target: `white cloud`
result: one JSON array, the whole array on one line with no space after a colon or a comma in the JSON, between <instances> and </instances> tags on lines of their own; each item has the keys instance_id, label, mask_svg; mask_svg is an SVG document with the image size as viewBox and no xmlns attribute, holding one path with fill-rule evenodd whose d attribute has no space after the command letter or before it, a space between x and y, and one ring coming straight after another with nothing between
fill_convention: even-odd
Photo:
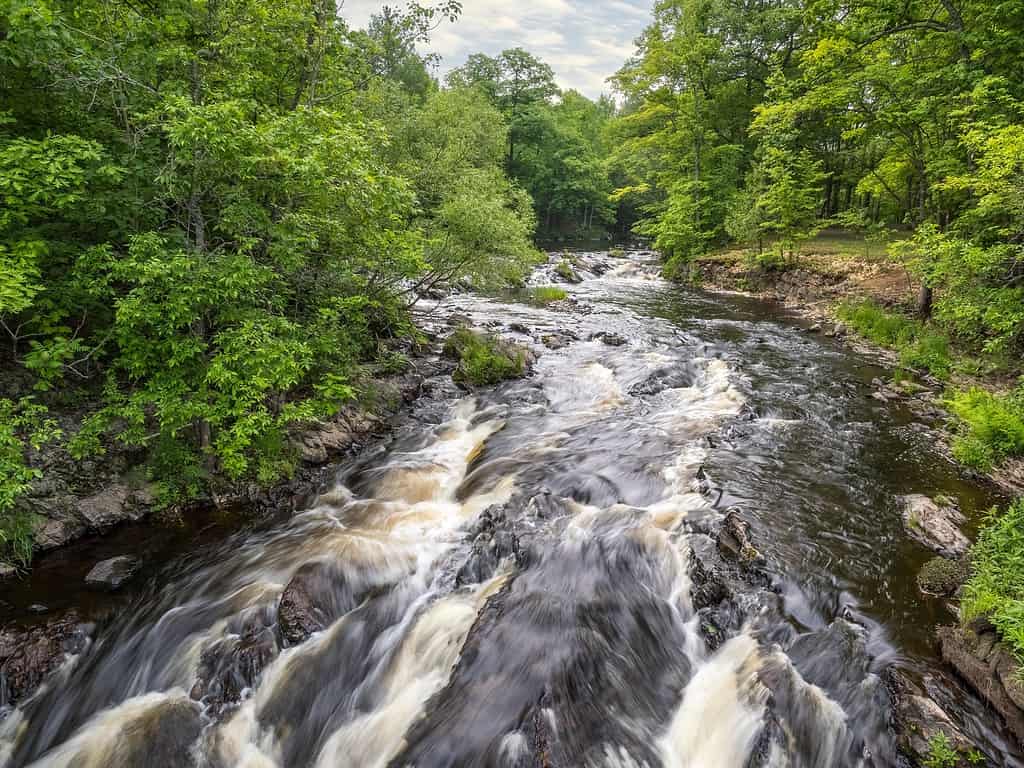
<instances>
[{"instance_id":1,"label":"white cloud","mask_svg":"<svg viewBox=\"0 0 1024 768\"><path fill-rule=\"evenodd\" d=\"M441 25L432 35L428 50L442 55L441 75L463 63L470 54L477 52L495 55L508 48L522 47L549 63L555 71L560 87L576 89L593 98L610 89L605 80L615 73L633 52L633 41L649 22L653 0L487 0L463 0L463 14L457 23ZM354 26L361 27L385 4L384 0L339 0L343 16Z\"/></svg>"}]
</instances>

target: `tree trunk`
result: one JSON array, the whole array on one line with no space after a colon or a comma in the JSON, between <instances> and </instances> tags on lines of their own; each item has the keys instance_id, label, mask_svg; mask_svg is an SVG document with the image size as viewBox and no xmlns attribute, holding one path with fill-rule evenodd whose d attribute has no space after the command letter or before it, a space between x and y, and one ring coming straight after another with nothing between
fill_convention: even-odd
<instances>
[{"instance_id":1,"label":"tree trunk","mask_svg":"<svg viewBox=\"0 0 1024 768\"><path fill-rule=\"evenodd\" d=\"M918 298L917 310L918 316L922 321L926 321L930 319L932 315L934 295L933 297L933 288L926 284L922 284Z\"/></svg>"}]
</instances>

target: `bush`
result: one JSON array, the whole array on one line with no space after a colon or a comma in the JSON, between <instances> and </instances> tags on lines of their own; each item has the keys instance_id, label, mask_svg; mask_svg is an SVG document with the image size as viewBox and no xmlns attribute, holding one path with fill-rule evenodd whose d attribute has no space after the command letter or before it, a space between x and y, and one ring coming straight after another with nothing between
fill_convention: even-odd
<instances>
[{"instance_id":1,"label":"bush","mask_svg":"<svg viewBox=\"0 0 1024 768\"><path fill-rule=\"evenodd\" d=\"M28 565L33 556L35 516L16 507L17 499L27 491L33 481L41 477L41 472L28 466L25 461L25 452L28 446L38 449L45 443L56 439L61 435L54 421L47 418L45 409L26 398L16 402L8 399L0 399L0 558L9 559L18 565Z\"/></svg>"},{"instance_id":2,"label":"bush","mask_svg":"<svg viewBox=\"0 0 1024 768\"><path fill-rule=\"evenodd\" d=\"M492 386L506 380L522 376L526 370L526 354L524 350L495 336L476 333L464 327L454 332L445 343L444 353L447 357L458 360L459 364L453 376L457 382L473 386Z\"/></svg>"},{"instance_id":3,"label":"bush","mask_svg":"<svg viewBox=\"0 0 1024 768\"><path fill-rule=\"evenodd\" d=\"M964 623L980 616L988 617L1020 661L1024 662L1024 499L1019 499L1001 516L993 509L972 551L972 576L964 587L961 612Z\"/></svg>"},{"instance_id":4,"label":"bush","mask_svg":"<svg viewBox=\"0 0 1024 768\"><path fill-rule=\"evenodd\" d=\"M1008 458L1024 455L1024 389L1008 395L996 395L980 389L974 388L967 391L954 393L947 403L952 412L961 420L960 433L954 441L953 450L957 459L969 466L986 471Z\"/></svg>"},{"instance_id":5,"label":"bush","mask_svg":"<svg viewBox=\"0 0 1024 768\"><path fill-rule=\"evenodd\" d=\"M942 557L936 557L926 563L922 568L917 577L917 583L922 592L930 595L945 596L954 594L967 578L969 574L969 565L964 561L953 560Z\"/></svg>"}]
</instances>

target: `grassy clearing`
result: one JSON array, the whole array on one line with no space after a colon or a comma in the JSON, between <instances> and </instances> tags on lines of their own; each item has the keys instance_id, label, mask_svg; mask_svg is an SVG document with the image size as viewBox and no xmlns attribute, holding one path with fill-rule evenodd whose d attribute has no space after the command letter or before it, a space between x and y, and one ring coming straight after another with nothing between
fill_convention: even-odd
<instances>
[{"instance_id":1,"label":"grassy clearing","mask_svg":"<svg viewBox=\"0 0 1024 768\"><path fill-rule=\"evenodd\" d=\"M1024 662L1024 499L1019 499L1000 517L994 509L972 552L972 576L964 587L961 613L965 622L980 616L988 616L1004 640L1020 661Z\"/></svg>"},{"instance_id":2,"label":"grassy clearing","mask_svg":"<svg viewBox=\"0 0 1024 768\"><path fill-rule=\"evenodd\" d=\"M445 355L460 362L453 376L457 382L474 386L492 386L507 380L522 376L526 370L526 352L515 345L503 341L495 336L477 333L465 327L454 332L446 342L444 349Z\"/></svg>"}]
</instances>

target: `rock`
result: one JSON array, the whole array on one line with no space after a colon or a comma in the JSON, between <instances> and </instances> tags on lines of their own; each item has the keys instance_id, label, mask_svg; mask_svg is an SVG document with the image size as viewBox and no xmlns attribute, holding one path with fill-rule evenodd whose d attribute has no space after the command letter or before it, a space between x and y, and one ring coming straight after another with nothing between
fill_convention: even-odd
<instances>
[{"instance_id":1,"label":"rock","mask_svg":"<svg viewBox=\"0 0 1024 768\"><path fill-rule=\"evenodd\" d=\"M304 643L312 634L322 631L335 620L357 606L371 590L364 585L353 584L342 569L326 562L318 561L303 565L295 574L286 587L280 598L277 616L282 643L286 648Z\"/></svg>"},{"instance_id":2,"label":"rock","mask_svg":"<svg viewBox=\"0 0 1024 768\"><path fill-rule=\"evenodd\" d=\"M27 611L32 614L39 615L47 614L50 610L48 606L42 604L36 603L28 606Z\"/></svg>"},{"instance_id":3,"label":"rock","mask_svg":"<svg viewBox=\"0 0 1024 768\"><path fill-rule=\"evenodd\" d=\"M0 705L12 705L32 694L50 673L63 663L66 654L78 653L84 648L88 638L85 626L80 624L76 614L71 613L30 629L8 628L0 631Z\"/></svg>"},{"instance_id":4,"label":"rock","mask_svg":"<svg viewBox=\"0 0 1024 768\"><path fill-rule=\"evenodd\" d=\"M942 557L936 557L926 563L922 568L917 577L917 583L920 590L925 595L935 597L952 597L969 576L969 563L966 558L955 560Z\"/></svg>"},{"instance_id":5,"label":"rock","mask_svg":"<svg viewBox=\"0 0 1024 768\"><path fill-rule=\"evenodd\" d=\"M0 580L6 580L17 576L19 571L15 566L5 562L0 562Z\"/></svg>"},{"instance_id":6,"label":"rock","mask_svg":"<svg viewBox=\"0 0 1024 768\"><path fill-rule=\"evenodd\" d=\"M749 537L750 524L741 518L737 510L729 510L723 522L717 537L718 549L725 555L744 563L753 563L760 560L761 556L757 549L751 544Z\"/></svg>"},{"instance_id":7,"label":"rock","mask_svg":"<svg viewBox=\"0 0 1024 768\"><path fill-rule=\"evenodd\" d=\"M1024 743L1024 686L1019 679L1019 667L1010 651L999 642L994 629L987 622L977 623L971 628L963 628L954 626L940 627L937 631L942 659L954 667L960 675L1003 719L1020 744Z\"/></svg>"},{"instance_id":8,"label":"rock","mask_svg":"<svg viewBox=\"0 0 1024 768\"><path fill-rule=\"evenodd\" d=\"M617 334L609 332L600 332L590 336L589 340L593 341L597 340L601 341L608 346L619 347L626 345L628 343L625 338Z\"/></svg>"},{"instance_id":9,"label":"rock","mask_svg":"<svg viewBox=\"0 0 1024 768\"><path fill-rule=\"evenodd\" d=\"M244 697L246 692L255 688L262 672L279 653L278 643L272 630L274 616L272 611L260 610L239 622L237 626L230 626L224 637L203 651L194 686L189 694L192 699L203 703L209 713L220 719L234 710Z\"/></svg>"},{"instance_id":10,"label":"rock","mask_svg":"<svg viewBox=\"0 0 1024 768\"><path fill-rule=\"evenodd\" d=\"M964 555L969 548L970 543L959 527L966 519L954 504L940 505L929 497L917 494L900 497L900 501L903 506L903 514L904 527L910 536L923 545L945 557L958 558Z\"/></svg>"},{"instance_id":11,"label":"rock","mask_svg":"<svg viewBox=\"0 0 1024 768\"><path fill-rule=\"evenodd\" d=\"M142 565L140 560L131 556L120 556L97 563L89 572L85 578L85 582L90 588L108 591L114 591L120 588L132 578L140 569Z\"/></svg>"},{"instance_id":12,"label":"rock","mask_svg":"<svg viewBox=\"0 0 1024 768\"><path fill-rule=\"evenodd\" d=\"M48 551L63 546L71 541L80 537L85 533L86 527L75 519L49 519L43 518L40 524L36 529L34 534L36 546L40 551Z\"/></svg>"},{"instance_id":13,"label":"rock","mask_svg":"<svg viewBox=\"0 0 1024 768\"><path fill-rule=\"evenodd\" d=\"M837 323L834 327L830 335L835 338L839 338L844 337L848 334L848 328L842 323Z\"/></svg>"},{"instance_id":14,"label":"rock","mask_svg":"<svg viewBox=\"0 0 1024 768\"><path fill-rule=\"evenodd\" d=\"M517 333L528 336L531 335L530 329L524 325L520 323L511 323L506 327L512 332Z\"/></svg>"},{"instance_id":15,"label":"rock","mask_svg":"<svg viewBox=\"0 0 1024 768\"><path fill-rule=\"evenodd\" d=\"M818 334L822 333L822 328L821 324L817 323L807 329L807 333L812 334Z\"/></svg>"},{"instance_id":16,"label":"rock","mask_svg":"<svg viewBox=\"0 0 1024 768\"><path fill-rule=\"evenodd\" d=\"M893 704L894 728L901 752L918 764L925 764L932 750L932 745L935 739L945 738L952 749L964 756L961 764L966 764L966 757L974 748L973 744L955 724L946 712L901 670L892 667L887 673L887 684Z\"/></svg>"},{"instance_id":17,"label":"rock","mask_svg":"<svg viewBox=\"0 0 1024 768\"><path fill-rule=\"evenodd\" d=\"M80 501L78 505L79 514L87 522L89 527L95 530L104 530L129 519L133 516L127 506L131 493L127 486L115 484L92 496Z\"/></svg>"},{"instance_id":18,"label":"rock","mask_svg":"<svg viewBox=\"0 0 1024 768\"><path fill-rule=\"evenodd\" d=\"M554 335L546 335L542 337L542 342L549 350L558 350L563 348L566 346L565 342L561 337Z\"/></svg>"}]
</instances>

